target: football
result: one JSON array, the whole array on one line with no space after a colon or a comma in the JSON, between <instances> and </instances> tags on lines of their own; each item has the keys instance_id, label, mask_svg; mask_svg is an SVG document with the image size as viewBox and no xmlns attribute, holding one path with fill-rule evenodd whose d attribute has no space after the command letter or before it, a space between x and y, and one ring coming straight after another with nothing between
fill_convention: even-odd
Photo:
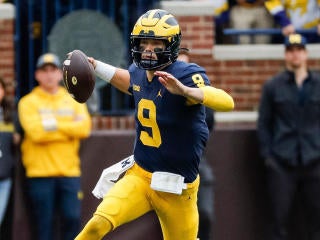
<instances>
[{"instance_id":1,"label":"football","mask_svg":"<svg viewBox=\"0 0 320 240\"><path fill-rule=\"evenodd\" d=\"M72 52L67 54L67 59L63 63L63 80L66 88L70 94L77 102L82 103L86 102L91 95L94 89L95 85L95 78L96 80L94 69L92 65L88 60L87 56L83 52L79 50L73 50Z\"/></svg>"}]
</instances>

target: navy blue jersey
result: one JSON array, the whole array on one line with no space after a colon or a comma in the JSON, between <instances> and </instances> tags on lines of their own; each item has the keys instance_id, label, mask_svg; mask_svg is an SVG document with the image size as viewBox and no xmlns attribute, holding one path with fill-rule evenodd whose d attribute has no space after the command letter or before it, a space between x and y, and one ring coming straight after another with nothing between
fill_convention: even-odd
<instances>
[{"instance_id":1,"label":"navy blue jersey","mask_svg":"<svg viewBox=\"0 0 320 240\"><path fill-rule=\"evenodd\" d=\"M134 98L135 107L136 129L136 137L134 151L135 160L141 167L150 172L159 171L163 171L180 174L185 177L185 182L193 182L196 178L198 174L198 165L208 138L208 129L205 120L205 109L203 105L199 104L192 105L187 103L187 99L182 96L171 94L158 80L157 75L149 82L146 75L146 71L138 68L134 65L129 66L130 82L129 92L131 92ZM186 63L181 61L177 61L162 70L173 75L185 85L191 87L200 87L204 85L210 85L204 69L195 64Z\"/></svg>"}]
</instances>

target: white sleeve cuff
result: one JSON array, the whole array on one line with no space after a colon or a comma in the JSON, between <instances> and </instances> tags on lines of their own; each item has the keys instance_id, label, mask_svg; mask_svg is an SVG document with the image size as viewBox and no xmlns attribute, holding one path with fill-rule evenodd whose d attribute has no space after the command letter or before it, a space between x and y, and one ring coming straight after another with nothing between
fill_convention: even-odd
<instances>
[{"instance_id":1,"label":"white sleeve cuff","mask_svg":"<svg viewBox=\"0 0 320 240\"><path fill-rule=\"evenodd\" d=\"M102 79L108 83L110 83L110 82L114 75L116 71L116 67L113 66L102 62L97 60L96 61L96 65L95 72L98 77Z\"/></svg>"}]
</instances>

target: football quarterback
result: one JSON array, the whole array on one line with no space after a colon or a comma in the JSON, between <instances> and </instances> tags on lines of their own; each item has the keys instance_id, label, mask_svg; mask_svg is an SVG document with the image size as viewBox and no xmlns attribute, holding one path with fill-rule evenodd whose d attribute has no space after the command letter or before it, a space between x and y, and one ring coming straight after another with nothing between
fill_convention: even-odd
<instances>
[{"instance_id":1,"label":"football quarterback","mask_svg":"<svg viewBox=\"0 0 320 240\"><path fill-rule=\"evenodd\" d=\"M220 111L231 111L234 107L233 98L223 90L212 87L204 69L197 65L176 60L180 49L181 30L176 18L166 10L154 9L146 12L137 21L130 35L133 64L127 69L117 68L89 57L89 61L93 64L97 75L121 91L133 96L135 107L136 137L132 157L125 160L126 166L130 165L124 176L103 194L103 199L92 217L75 240L84 240L101 239L109 232L123 224L138 218L150 211L155 211L161 224L163 239L168 240L182 239L187 240L193 240L197 239L198 223L197 194L199 183L199 173L198 166L208 138L208 128L205 121L205 106ZM123 169L119 164L103 171L105 175L98 181L108 183L108 179L103 181L104 176L111 179L118 174L112 169Z\"/></svg>"}]
</instances>

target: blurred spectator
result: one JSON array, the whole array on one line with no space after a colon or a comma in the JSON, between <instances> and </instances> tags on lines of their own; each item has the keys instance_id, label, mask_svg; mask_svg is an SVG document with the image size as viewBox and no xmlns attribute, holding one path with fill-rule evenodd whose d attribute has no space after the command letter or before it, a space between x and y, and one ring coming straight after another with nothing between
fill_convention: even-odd
<instances>
[{"instance_id":1,"label":"blurred spectator","mask_svg":"<svg viewBox=\"0 0 320 240\"><path fill-rule=\"evenodd\" d=\"M273 27L273 21L271 16L268 12L264 5L264 0L236 0L236 5L233 6L230 11L230 26L235 29L264 29ZM240 35L238 38L238 42L242 44L248 44L252 43L259 44L265 44L271 42L271 35L256 35L249 36L247 35Z\"/></svg>"},{"instance_id":2,"label":"blurred spectator","mask_svg":"<svg viewBox=\"0 0 320 240\"><path fill-rule=\"evenodd\" d=\"M199 223L199 227L198 238L202 240L212 240L212 230L214 218L214 177L212 168L208 162L204 151L201 159L199 164L200 186L199 184L198 199ZM206 106L206 121L210 134L213 131L215 122L214 115L214 111ZM189 50L185 48L181 48L179 52L178 60L188 62L190 62Z\"/></svg>"},{"instance_id":3,"label":"blurred spectator","mask_svg":"<svg viewBox=\"0 0 320 240\"><path fill-rule=\"evenodd\" d=\"M240 35L235 38L228 38L224 36L223 29L228 27L236 29L241 29L243 30L248 29L269 28L273 28L273 20L271 15L269 14L264 5L264 0L216 0L212 1L214 8L215 29L216 35L216 43L235 43L248 44L253 43L260 44L271 43L271 36L267 35Z\"/></svg>"},{"instance_id":4,"label":"blurred spectator","mask_svg":"<svg viewBox=\"0 0 320 240\"><path fill-rule=\"evenodd\" d=\"M285 63L286 69L265 83L259 108L258 129L258 135L260 143L261 154L265 161L268 199L270 204L271 224L266 240L288 240L287 228L290 216L296 217L297 208L293 208L296 197L303 200L303 211L306 218L302 222L306 222L308 232L303 239L320 240L320 193L319 189L320 183L320 126L319 122L320 116L320 75L313 71L309 71L307 63L308 55L306 47L306 39L300 34L288 35L285 41Z\"/></svg>"},{"instance_id":5,"label":"blurred spectator","mask_svg":"<svg viewBox=\"0 0 320 240\"><path fill-rule=\"evenodd\" d=\"M213 1L212 1L214 13L213 12L215 26L214 24L215 39L215 43L220 44L222 44L231 43L231 39L226 36L225 36L223 31L225 27L226 28L229 27L229 7L232 6L227 0L215 0Z\"/></svg>"},{"instance_id":6,"label":"blurred spectator","mask_svg":"<svg viewBox=\"0 0 320 240\"><path fill-rule=\"evenodd\" d=\"M282 29L282 34L285 36L294 33L298 30L307 29L314 29L313 33L304 34L307 39L309 43L313 43L320 42L320 36L319 38L320 30L320 9L319 11L320 4L320 0L302 0L296 1L274 0L266 0L265 5L274 18L276 23L280 25Z\"/></svg>"},{"instance_id":7,"label":"blurred spectator","mask_svg":"<svg viewBox=\"0 0 320 240\"><path fill-rule=\"evenodd\" d=\"M79 231L81 222L81 203L82 195L80 183L81 172L79 154L80 140L88 136L91 129L91 123L89 114L86 105L78 103L74 100L60 84L62 77L62 72L60 68L60 61L56 55L50 53L40 56L37 62L37 68L35 72L35 78L39 85L28 94L19 100L18 107L19 119L22 127L24 136L21 147L22 158L22 162L26 172L27 194L31 204L29 207L32 215L32 224L35 228L35 236L31 239L40 240L49 240L56 239L56 229L53 225L55 216L61 217L59 222L60 230L57 232L61 234L63 240L73 240Z\"/></svg>"},{"instance_id":8,"label":"blurred spectator","mask_svg":"<svg viewBox=\"0 0 320 240\"><path fill-rule=\"evenodd\" d=\"M20 140L19 134L15 132L14 122L16 115L16 110L14 104L14 99L7 96L6 91L6 86L4 81L0 76L0 228L2 225L3 221L7 208L11 190L15 155L16 151L16 147Z\"/></svg>"}]
</instances>

